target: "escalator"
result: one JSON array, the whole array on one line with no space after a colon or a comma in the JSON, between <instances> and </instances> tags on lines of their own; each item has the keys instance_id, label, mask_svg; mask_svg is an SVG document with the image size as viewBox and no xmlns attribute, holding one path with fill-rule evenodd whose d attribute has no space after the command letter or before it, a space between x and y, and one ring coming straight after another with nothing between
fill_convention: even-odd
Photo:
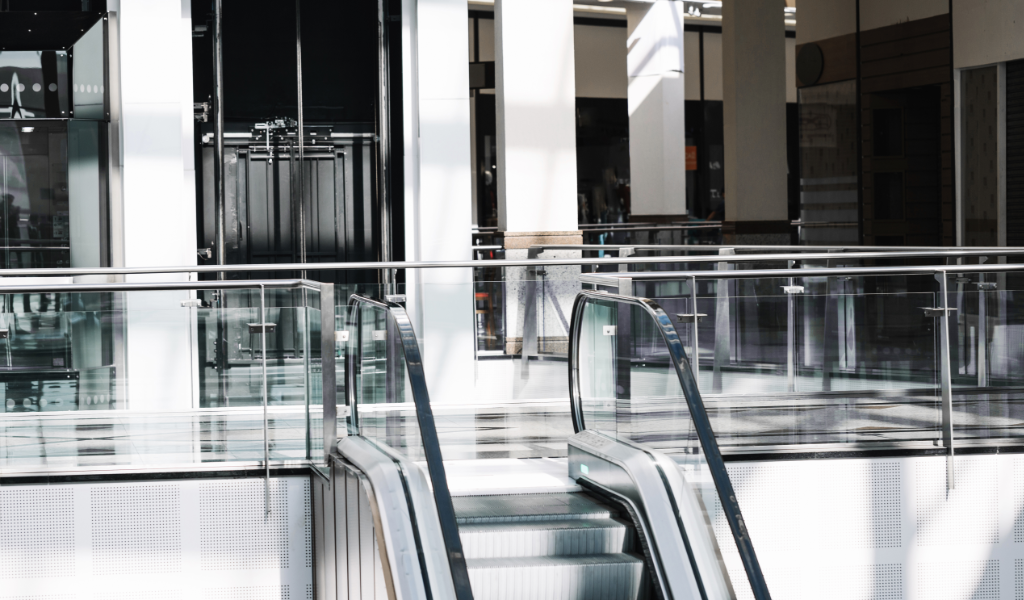
<instances>
[{"instance_id":1,"label":"escalator","mask_svg":"<svg viewBox=\"0 0 1024 600\"><path fill-rule=\"evenodd\" d=\"M328 535L336 554L358 552L362 568L353 570L352 558L325 566L327 587L338 591L337 597L379 597L417 599L693 599L770 598L679 339L665 313L648 301L584 291L577 298L570 335L570 388L575 434L568 439L567 471L572 488L550 493L451 495L416 336L402 306L353 295L348 306L345 353L350 434L339 441L331 470L363 485L332 485L337 524Z\"/></svg>"}]
</instances>

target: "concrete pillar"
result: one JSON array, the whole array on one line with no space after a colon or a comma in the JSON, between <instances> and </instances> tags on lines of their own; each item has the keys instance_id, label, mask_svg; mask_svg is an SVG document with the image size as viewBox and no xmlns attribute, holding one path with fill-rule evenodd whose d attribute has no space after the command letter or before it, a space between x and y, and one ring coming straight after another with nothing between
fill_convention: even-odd
<instances>
[{"instance_id":1,"label":"concrete pillar","mask_svg":"<svg viewBox=\"0 0 1024 600\"><path fill-rule=\"evenodd\" d=\"M466 26L467 0L403 0L404 145L406 261L463 261L471 259L472 194L471 179L468 30ZM407 270L407 305L421 340L425 371L432 402L464 402L474 399L474 367L475 345L472 269Z\"/></svg>"},{"instance_id":2,"label":"concrete pillar","mask_svg":"<svg viewBox=\"0 0 1024 600\"><path fill-rule=\"evenodd\" d=\"M583 239L578 229L577 200L574 25L572 0L495 0L496 109L497 125L498 228L503 231L507 258L526 258L531 244L581 244ZM506 269L506 352L518 353L524 337L524 322L537 324L534 331L545 347L557 352L568 337L564 320L570 313L577 284L579 267L548 267L542 275L527 269ZM580 256L578 252L544 253L545 258Z\"/></svg>"},{"instance_id":3,"label":"concrete pillar","mask_svg":"<svg viewBox=\"0 0 1024 600\"><path fill-rule=\"evenodd\" d=\"M496 0L495 8L496 94L499 227L506 235L527 233L543 236L578 236L576 165L574 28L572 0Z\"/></svg>"},{"instance_id":4,"label":"concrete pillar","mask_svg":"<svg viewBox=\"0 0 1024 600\"><path fill-rule=\"evenodd\" d=\"M631 213L634 221L653 222L672 222L687 214L685 187L686 175L685 99L683 32L684 3L672 0L659 0L651 3L631 3L627 5L628 49L627 61L631 191Z\"/></svg>"},{"instance_id":5,"label":"concrete pillar","mask_svg":"<svg viewBox=\"0 0 1024 600\"><path fill-rule=\"evenodd\" d=\"M191 31L191 0L117 0L108 3L108 9L116 11L119 27L119 102L121 113L121 195L111 194L113 265L129 267L162 266L190 266L196 264L195 188L194 184ZM127 294L127 374L121 393L126 393L130 410L180 410L198 407L196 368L195 312L179 304L190 296L188 292L136 292ZM158 281L189 280L187 275L130 276L128 281Z\"/></svg>"},{"instance_id":6,"label":"concrete pillar","mask_svg":"<svg viewBox=\"0 0 1024 600\"><path fill-rule=\"evenodd\" d=\"M725 208L725 225L722 231L728 244L788 244L790 239L788 217L786 110L786 50L782 0L747 0L743 2L727 2L723 4L723 52Z\"/></svg>"}]
</instances>

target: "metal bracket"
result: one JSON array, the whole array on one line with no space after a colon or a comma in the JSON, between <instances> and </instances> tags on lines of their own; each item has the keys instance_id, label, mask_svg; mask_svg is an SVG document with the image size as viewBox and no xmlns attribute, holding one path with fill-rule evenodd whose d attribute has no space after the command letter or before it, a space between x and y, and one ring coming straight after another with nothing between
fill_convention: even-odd
<instances>
[{"instance_id":1,"label":"metal bracket","mask_svg":"<svg viewBox=\"0 0 1024 600\"><path fill-rule=\"evenodd\" d=\"M946 308L938 307L918 307L924 311L926 316L937 318L943 317L951 314L957 310L955 307Z\"/></svg>"},{"instance_id":2,"label":"metal bracket","mask_svg":"<svg viewBox=\"0 0 1024 600\"><path fill-rule=\"evenodd\" d=\"M189 300L181 301L181 307L190 308L210 308L210 304L201 299L191 299Z\"/></svg>"},{"instance_id":3,"label":"metal bracket","mask_svg":"<svg viewBox=\"0 0 1024 600\"><path fill-rule=\"evenodd\" d=\"M697 313L696 315L692 313L681 313L676 315L677 319L681 322L687 321L692 322L695 317L698 322L703 322L704 318L707 317L707 314L701 313Z\"/></svg>"},{"instance_id":4,"label":"metal bracket","mask_svg":"<svg viewBox=\"0 0 1024 600\"><path fill-rule=\"evenodd\" d=\"M273 333L276 329L276 323L267 323L263 324L259 323L248 323L249 333L252 334L260 334L264 333L264 328L266 329L266 333Z\"/></svg>"},{"instance_id":5,"label":"metal bracket","mask_svg":"<svg viewBox=\"0 0 1024 600\"><path fill-rule=\"evenodd\" d=\"M979 291L993 291L997 289L997 282L979 282L976 284Z\"/></svg>"},{"instance_id":6,"label":"metal bracket","mask_svg":"<svg viewBox=\"0 0 1024 600\"><path fill-rule=\"evenodd\" d=\"M394 295L385 295L385 301L389 303L398 304L404 304L407 300L406 295L402 294L396 294Z\"/></svg>"},{"instance_id":7,"label":"metal bracket","mask_svg":"<svg viewBox=\"0 0 1024 600\"><path fill-rule=\"evenodd\" d=\"M346 330L341 331L335 331L335 342L348 342L350 338L350 332Z\"/></svg>"},{"instance_id":8,"label":"metal bracket","mask_svg":"<svg viewBox=\"0 0 1024 600\"><path fill-rule=\"evenodd\" d=\"M387 337L387 330L374 330L372 333L372 337L373 341L385 341Z\"/></svg>"},{"instance_id":9,"label":"metal bracket","mask_svg":"<svg viewBox=\"0 0 1024 600\"><path fill-rule=\"evenodd\" d=\"M796 285L787 285L782 287L784 293L789 294L802 294L805 290L804 286Z\"/></svg>"},{"instance_id":10,"label":"metal bracket","mask_svg":"<svg viewBox=\"0 0 1024 600\"><path fill-rule=\"evenodd\" d=\"M198 257L202 259L207 260L211 259L213 255L211 248L198 248L197 253Z\"/></svg>"},{"instance_id":11,"label":"metal bracket","mask_svg":"<svg viewBox=\"0 0 1024 600\"><path fill-rule=\"evenodd\" d=\"M0 329L0 339L9 339L10 334L10 330L5 328L6 329Z\"/></svg>"},{"instance_id":12,"label":"metal bracket","mask_svg":"<svg viewBox=\"0 0 1024 600\"><path fill-rule=\"evenodd\" d=\"M617 333L617 326L613 325L603 325L603 336L615 336Z\"/></svg>"}]
</instances>

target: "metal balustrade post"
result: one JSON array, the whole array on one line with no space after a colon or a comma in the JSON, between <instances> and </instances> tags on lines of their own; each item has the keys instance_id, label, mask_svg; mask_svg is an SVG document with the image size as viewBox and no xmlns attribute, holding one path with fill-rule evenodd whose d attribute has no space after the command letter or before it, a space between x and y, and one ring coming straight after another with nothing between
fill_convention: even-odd
<instances>
[{"instance_id":1,"label":"metal balustrade post","mask_svg":"<svg viewBox=\"0 0 1024 600\"><path fill-rule=\"evenodd\" d=\"M796 316L795 278L791 277L788 280L788 289L785 290L787 298L787 392L795 392L795 368L796 342L795 338L796 332L795 322ZM791 260L788 263L789 268L793 268L796 262Z\"/></svg>"},{"instance_id":2,"label":"metal balustrade post","mask_svg":"<svg viewBox=\"0 0 1024 600\"><path fill-rule=\"evenodd\" d=\"M328 462L331 453L337 441L337 392L336 369L336 323L334 289L334 283L320 283L321 339L321 370L322 384L324 460Z\"/></svg>"},{"instance_id":3,"label":"metal balustrade post","mask_svg":"<svg viewBox=\"0 0 1024 600\"><path fill-rule=\"evenodd\" d=\"M943 443L947 450L947 489L955 489L953 414L950 355L949 324L949 316L951 311L948 300L948 279L945 272L937 272L935 277L939 284L940 292L940 301L937 314L940 323L939 332L939 342L940 382Z\"/></svg>"},{"instance_id":4,"label":"metal balustrade post","mask_svg":"<svg viewBox=\"0 0 1024 600\"><path fill-rule=\"evenodd\" d=\"M832 370L836 367L838 360L839 326L839 305L836 286L836 277L826 277L826 283L823 346L822 391L832 391ZM826 268L836 267L834 259L827 259ZM831 249L829 253L841 252L841 249Z\"/></svg>"},{"instance_id":5,"label":"metal balustrade post","mask_svg":"<svg viewBox=\"0 0 1024 600\"><path fill-rule=\"evenodd\" d=\"M731 331L730 306L728 286L729 279L718 279L716 287L715 344L711 393L721 393L723 388L723 377L722 370L725 365L729 364L731 351L730 345ZM719 255L735 255L735 248L723 248L719 250ZM730 263L720 261L717 265L717 270L721 271L730 270Z\"/></svg>"},{"instance_id":6,"label":"metal balustrade post","mask_svg":"<svg viewBox=\"0 0 1024 600\"><path fill-rule=\"evenodd\" d=\"M989 387L990 383L989 370L990 372L988 329L987 325L988 321L987 312L988 294L985 292L996 290L998 285L994 282L985 282L983 273L977 285L978 293L977 357L977 386L981 388Z\"/></svg>"},{"instance_id":7,"label":"metal balustrade post","mask_svg":"<svg viewBox=\"0 0 1024 600\"><path fill-rule=\"evenodd\" d=\"M265 286L260 283L260 326L262 385L263 429L263 441L265 476L265 508L266 514L270 513L269 493L270 473L269 455L268 418L267 360L266 347L267 330L265 300Z\"/></svg>"},{"instance_id":8,"label":"metal balustrade post","mask_svg":"<svg viewBox=\"0 0 1024 600\"><path fill-rule=\"evenodd\" d=\"M521 379L529 379L529 357L538 355L538 345L537 284L538 268L534 266L526 266L523 283L523 309L524 313L523 324L521 358ZM529 247L527 259L536 259L543 248Z\"/></svg>"},{"instance_id":9,"label":"metal balustrade post","mask_svg":"<svg viewBox=\"0 0 1024 600\"><path fill-rule=\"evenodd\" d=\"M699 372L699 352L698 329L698 324L700 320L700 315L697 306L697 286L696 277L691 277L690 281L691 303L693 315L692 327L691 366L695 382L698 388L700 387Z\"/></svg>"}]
</instances>

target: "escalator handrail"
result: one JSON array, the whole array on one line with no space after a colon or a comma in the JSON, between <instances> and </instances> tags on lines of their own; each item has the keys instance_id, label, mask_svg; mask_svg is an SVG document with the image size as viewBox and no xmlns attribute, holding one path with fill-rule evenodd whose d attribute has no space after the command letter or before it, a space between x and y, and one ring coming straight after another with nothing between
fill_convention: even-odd
<instances>
[{"instance_id":1,"label":"escalator handrail","mask_svg":"<svg viewBox=\"0 0 1024 600\"><path fill-rule=\"evenodd\" d=\"M576 434L585 430L579 375L579 340L584 306L594 300L639 306L654 320L667 346L684 394L692 420L708 466L755 598L759 600L770 600L770 594L751 541L704 404L695 380L683 345L669 317L657 303L646 298L624 296L601 291L583 290L578 293L574 301L569 334L569 386L571 414Z\"/></svg>"},{"instance_id":2,"label":"escalator handrail","mask_svg":"<svg viewBox=\"0 0 1024 600\"><path fill-rule=\"evenodd\" d=\"M453 504L448 485L438 437L427 388L421 354L411 320L404 307L396 303L380 301L356 294L351 294L348 305L350 309L367 306L385 311L393 321L398 331L407 367L427 469L431 482L440 525L457 600L469 600L473 598L465 557L461 542ZM346 368L347 375L346 398L354 422L358 426L358 413L355 392L355 370L350 362ZM361 311L349 310L349 324L360 317Z\"/></svg>"}]
</instances>

